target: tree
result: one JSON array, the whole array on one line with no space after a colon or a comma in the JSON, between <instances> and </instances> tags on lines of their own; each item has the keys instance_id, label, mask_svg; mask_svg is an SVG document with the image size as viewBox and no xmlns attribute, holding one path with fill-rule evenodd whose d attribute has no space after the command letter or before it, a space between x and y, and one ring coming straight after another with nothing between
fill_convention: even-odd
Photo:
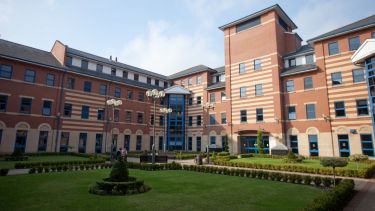
<instances>
[{"instance_id":1,"label":"tree","mask_svg":"<svg viewBox=\"0 0 375 211\"><path fill-rule=\"evenodd\" d=\"M257 146L259 153L260 154L264 154L264 150L262 134L262 130L260 128L257 133L257 139L256 143L257 141Z\"/></svg>"},{"instance_id":2,"label":"tree","mask_svg":"<svg viewBox=\"0 0 375 211\"><path fill-rule=\"evenodd\" d=\"M226 133L225 137L223 149L223 151L228 152L229 152L228 136Z\"/></svg>"},{"instance_id":3,"label":"tree","mask_svg":"<svg viewBox=\"0 0 375 211\"><path fill-rule=\"evenodd\" d=\"M335 181L335 168L339 167L343 167L347 166L348 162L345 160L333 157L329 157L331 158L322 158L320 162L322 166L327 167L332 167L333 171L334 181L333 183L335 188L336 179Z\"/></svg>"},{"instance_id":4,"label":"tree","mask_svg":"<svg viewBox=\"0 0 375 211\"><path fill-rule=\"evenodd\" d=\"M118 160L115 162L112 168L110 175L110 181L117 182L128 181L129 177L128 169L127 166L126 157L120 156L119 156Z\"/></svg>"}]
</instances>

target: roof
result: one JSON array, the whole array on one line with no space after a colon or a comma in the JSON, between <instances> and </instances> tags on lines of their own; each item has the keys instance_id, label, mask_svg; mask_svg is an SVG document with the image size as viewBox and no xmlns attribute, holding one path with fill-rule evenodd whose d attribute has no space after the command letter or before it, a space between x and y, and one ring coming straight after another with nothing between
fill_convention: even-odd
<instances>
[{"instance_id":1,"label":"roof","mask_svg":"<svg viewBox=\"0 0 375 211\"><path fill-rule=\"evenodd\" d=\"M176 79L185 76L201 72L208 71L212 71L212 69L204 65L199 65L192 67L188 69L178 72L169 76L168 75L168 79Z\"/></svg>"},{"instance_id":2,"label":"roof","mask_svg":"<svg viewBox=\"0 0 375 211\"><path fill-rule=\"evenodd\" d=\"M314 52L314 48L313 48L308 44L306 45L304 45L299 48L295 51L287 54L283 56L285 57L283 58L295 57L299 55L303 55L309 53Z\"/></svg>"},{"instance_id":3,"label":"roof","mask_svg":"<svg viewBox=\"0 0 375 211\"><path fill-rule=\"evenodd\" d=\"M52 54L51 52L46 51L27 46L12 42L1 39L0 40L0 56L2 57L6 57L14 59L22 60L26 62L34 63L34 64L46 66L54 68L63 68L63 67L59 62Z\"/></svg>"},{"instance_id":4,"label":"roof","mask_svg":"<svg viewBox=\"0 0 375 211\"><path fill-rule=\"evenodd\" d=\"M95 60L102 63L108 64L112 66L129 70L140 73L142 74L156 77L160 79L167 80L167 77L163 75L146 70L136 67L119 62L114 61L107 58L102 57L85 52L72 48L71 49L68 45L67 48L67 53L70 54L86 58L93 60Z\"/></svg>"},{"instance_id":5,"label":"roof","mask_svg":"<svg viewBox=\"0 0 375 211\"><path fill-rule=\"evenodd\" d=\"M289 68L284 69L280 76L288 76L303 73L317 70L317 66L314 64L308 64L304 65L301 65Z\"/></svg>"},{"instance_id":6,"label":"roof","mask_svg":"<svg viewBox=\"0 0 375 211\"><path fill-rule=\"evenodd\" d=\"M216 89L225 88L225 82L217 82L219 83L215 83L207 87L206 90L212 90Z\"/></svg>"},{"instance_id":7,"label":"roof","mask_svg":"<svg viewBox=\"0 0 375 211\"><path fill-rule=\"evenodd\" d=\"M309 42L314 42L326 39L337 36L345 34L350 32L375 26L375 15L373 15L355 22L344 26L339 28L323 34L308 40L306 41Z\"/></svg>"},{"instance_id":8,"label":"roof","mask_svg":"<svg viewBox=\"0 0 375 211\"><path fill-rule=\"evenodd\" d=\"M220 30L223 30L229 27L234 26L246 21L264 14L270 11L274 10L278 11L277 12L283 20L287 22L289 26L291 26L293 30L297 28L296 24L290 19L290 18L278 4L276 4L271 6L257 12L253 13L249 15L234 21L219 27Z\"/></svg>"},{"instance_id":9,"label":"roof","mask_svg":"<svg viewBox=\"0 0 375 211\"><path fill-rule=\"evenodd\" d=\"M367 39L356 51L352 56L351 59L354 64L359 64L364 63L365 60L371 57L375 57L375 39Z\"/></svg>"},{"instance_id":10,"label":"roof","mask_svg":"<svg viewBox=\"0 0 375 211\"><path fill-rule=\"evenodd\" d=\"M189 90L179 85L175 85L170 87L169 87L164 90L166 94L180 94L189 95L192 93Z\"/></svg>"},{"instance_id":11,"label":"roof","mask_svg":"<svg viewBox=\"0 0 375 211\"><path fill-rule=\"evenodd\" d=\"M225 67L224 66L215 68L213 69L215 70L219 73L224 73L225 71Z\"/></svg>"}]
</instances>

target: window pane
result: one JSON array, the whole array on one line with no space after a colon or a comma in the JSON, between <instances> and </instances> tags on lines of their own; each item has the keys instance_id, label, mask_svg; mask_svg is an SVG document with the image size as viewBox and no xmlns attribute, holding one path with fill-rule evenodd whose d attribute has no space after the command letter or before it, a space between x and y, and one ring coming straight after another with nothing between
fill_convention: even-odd
<instances>
[{"instance_id":1,"label":"window pane","mask_svg":"<svg viewBox=\"0 0 375 211\"><path fill-rule=\"evenodd\" d=\"M341 72L335 72L337 73L332 73L331 76L332 84L333 86L342 84L342 77Z\"/></svg>"},{"instance_id":2,"label":"window pane","mask_svg":"<svg viewBox=\"0 0 375 211\"><path fill-rule=\"evenodd\" d=\"M291 120L295 120L296 118L296 111L295 106L288 106L288 119Z\"/></svg>"},{"instance_id":3,"label":"window pane","mask_svg":"<svg viewBox=\"0 0 375 211\"><path fill-rule=\"evenodd\" d=\"M261 60L260 59L256 59L255 61L254 59L254 70L260 70L261 68Z\"/></svg>"},{"instance_id":4,"label":"window pane","mask_svg":"<svg viewBox=\"0 0 375 211\"><path fill-rule=\"evenodd\" d=\"M355 69L352 71L353 81L355 83L365 81L364 72L362 68L360 69Z\"/></svg>"},{"instance_id":5,"label":"window pane","mask_svg":"<svg viewBox=\"0 0 375 211\"><path fill-rule=\"evenodd\" d=\"M305 91L307 89L312 89L313 87L313 82L312 77L307 77L305 78L304 79L304 87Z\"/></svg>"},{"instance_id":6,"label":"window pane","mask_svg":"<svg viewBox=\"0 0 375 211\"><path fill-rule=\"evenodd\" d=\"M237 34L239 32L255 26L260 24L261 22L261 21L260 17L256 17L256 18L251 19L244 22L240 24L236 25L236 30Z\"/></svg>"},{"instance_id":7,"label":"window pane","mask_svg":"<svg viewBox=\"0 0 375 211\"><path fill-rule=\"evenodd\" d=\"M9 80L12 76L12 66L10 65L0 65L0 77L4 78L8 78Z\"/></svg>"},{"instance_id":8,"label":"window pane","mask_svg":"<svg viewBox=\"0 0 375 211\"><path fill-rule=\"evenodd\" d=\"M260 122L258 121L263 121L263 109L261 108L257 108L256 111L256 121L257 121Z\"/></svg>"},{"instance_id":9,"label":"window pane","mask_svg":"<svg viewBox=\"0 0 375 211\"><path fill-rule=\"evenodd\" d=\"M43 103L43 107L42 114L47 116L51 115L52 103L51 101L44 101Z\"/></svg>"},{"instance_id":10,"label":"window pane","mask_svg":"<svg viewBox=\"0 0 375 211\"><path fill-rule=\"evenodd\" d=\"M349 49L350 51L357 50L359 48L360 44L360 39L358 35L357 37L349 38Z\"/></svg>"},{"instance_id":11,"label":"window pane","mask_svg":"<svg viewBox=\"0 0 375 211\"><path fill-rule=\"evenodd\" d=\"M4 95L0 95L0 112L5 112L7 107L8 96Z\"/></svg>"},{"instance_id":12,"label":"window pane","mask_svg":"<svg viewBox=\"0 0 375 211\"><path fill-rule=\"evenodd\" d=\"M49 86L54 86L54 82L55 78L54 74L49 74L51 73L47 74L46 79L46 84Z\"/></svg>"},{"instance_id":13,"label":"window pane","mask_svg":"<svg viewBox=\"0 0 375 211\"><path fill-rule=\"evenodd\" d=\"M358 100L356 101L357 109L357 113L359 116L368 115L369 113L369 111L367 101L366 99L361 99L363 100Z\"/></svg>"},{"instance_id":14,"label":"window pane","mask_svg":"<svg viewBox=\"0 0 375 211\"><path fill-rule=\"evenodd\" d=\"M27 82L34 83L35 81L35 75L36 75L35 71L31 70L27 70L25 71L24 80Z\"/></svg>"},{"instance_id":15,"label":"window pane","mask_svg":"<svg viewBox=\"0 0 375 211\"><path fill-rule=\"evenodd\" d=\"M240 87L240 97L242 98L246 97L246 87Z\"/></svg>"},{"instance_id":16,"label":"window pane","mask_svg":"<svg viewBox=\"0 0 375 211\"><path fill-rule=\"evenodd\" d=\"M31 112L32 99L28 98L21 98L21 102L20 113L23 113L30 114Z\"/></svg>"},{"instance_id":17,"label":"window pane","mask_svg":"<svg viewBox=\"0 0 375 211\"><path fill-rule=\"evenodd\" d=\"M292 80L288 80L286 83L286 88L287 92L293 92L294 90L294 81Z\"/></svg>"},{"instance_id":18,"label":"window pane","mask_svg":"<svg viewBox=\"0 0 375 211\"><path fill-rule=\"evenodd\" d=\"M314 58L313 54L309 54L311 55L307 55L305 56L306 62L306 64L313 64L314 62Z\"/></svg>"},{"instance_id":19,"label":"window pane","mask_svg":"<svg viewBox=\"0 0 375 211\"><path fill-rule=\"evenodd\" d=\"M334 55L339 53L339 51L338 42L333 42L328 44L329 51L329 55Z\"/></svg>"},{"instance_id":20,"label":"window pane","mask_svg":"<svg viewBox=\"0 0 375 211\"><path fill-rule=\"evenodd\" d=\"M258 96L262 95L263 93L262 84L258 84L256 85L255 86L255 95Z\"/></svg>"},{"instance_id":21,"label":"window pane","mask_svg":"<svg viewBox=\"0 0 375 211\"><path fill-rule=\"evenodd\" d=\"M239 66L239 71L240 75L241 73L245 73L246 71L246 67L245 63L240 63Z\"/></svg>"},{"instance_id":22,"label":"window pane","mask_svg":"<svg viewBox=\"0 0 375 211\"><path fill-rule=\"evenodd\" d=\"M345 109L345 105L343 101L339 101L341 102L336 102L334 103L335 109L336 118L337 117L344 117L346 116Z\"/></svg>"},{"instance_id":23,"label":"window pane","mask_svg":"<svg viewBox=\"0 0 375 211\"><path fill-rule=\"evenodd\" d=\"M306 111L307 119L314 119L316 118L315 109L315 104L307 104L306 107Z\"/></svg>"}]
</instances>

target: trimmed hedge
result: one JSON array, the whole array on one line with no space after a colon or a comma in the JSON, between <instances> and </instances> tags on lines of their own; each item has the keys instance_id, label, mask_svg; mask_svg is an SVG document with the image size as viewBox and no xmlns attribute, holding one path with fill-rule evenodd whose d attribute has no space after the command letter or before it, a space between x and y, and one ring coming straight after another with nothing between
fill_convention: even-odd
<instances>
[{"instance_id":1,"label":"trimmed hedge","mask_svg":"<svg viewBox=\"0 0 375 211\"><path fill-rule=\"evenodd\" d=\"M7 161L27 161L28 159L28 157L26 156L5 156L4 160Z\"/></svg>"},{"instance_id":2,"label":"trimmed hedge","mask_svg":"<svg viewBox=\"0 0 375 211\"><path fill-rule=\"evenodd\" d=\"M97 159L95 160L77 161L61 161L43 162L37 162L19 163L15 163L14 167L17 169L28 168L46 167L49 166L62 166L66 165L71 166L79 165L92 164L96 164L103 163L106 161L102 159Z\"/></svg>"},{"instance_id":3,"label":"trimmed hedge","mask_svg":"<svg viewBox=\"0 0 375 211\"><path fill-rule=\"evenodd\" d=\"M213 163L216 165L235 167L247 168L260 169L274 170L294 172L298 172L314 174L329 175L333 175L332 169L328 168L318 168L302 166L285 164L285 165L259 164L261 163L241 163L237 162L221 161L219 160ZM364 169L357 170L345 169L336 169L336 175L341 176L351 177L370 178L375 172L375 163L372 163L368 168Z\"/></svg>"},{"instance_id":4,"label":"trimmed hedge","mask_svg":"<svg viewBox=\"0 0 375 211\"><path fill-rule=\"evenodd\" d=\"M148 191L151 189L150 187L145 185L143 180L136 180L136 178L130 177L129 178L130 180L126 182L113 182L104 180L102 181L98 181L93 185L89 187L89 193L91 193L101 195L123 195L132 194L143 193Z\"/></svg>"},{"instance_id":5,"label":"trimmed hedge","mask_svg":"<svg viewBox=\"0 0 375 211\"><path fill-rule=\"evenodd\" d=\"M309 211L315 211L336 210L342 210L346 203L350 200L353 195L354 191L354 181L352 180L347 180L345 179L339 184L335 187L329 191L318 197L314 199L310 205L304 210Z\"/></svg>"},{"instance_id":6,"label":"trimmed hedge","mask_svg":"<svg viewBox=\"0 0 375 211\"><path fill-rule=\"evenodd\" d=\"M0 176L7 176L7 175L9 171L9 169L7 168L4 168L0 169Z\"/></svg>"}]
</instances>

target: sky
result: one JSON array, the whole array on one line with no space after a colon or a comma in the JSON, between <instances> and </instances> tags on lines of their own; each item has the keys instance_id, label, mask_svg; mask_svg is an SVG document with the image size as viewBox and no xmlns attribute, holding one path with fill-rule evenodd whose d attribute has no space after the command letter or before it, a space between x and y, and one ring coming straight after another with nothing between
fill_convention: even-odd
<instances>
[{"instance_id":1,"label":"sky","mask_svg":"<svg viewBox=\"0 0 375 211\"><path fill-rule=\"evenodd\" d=\"M103 57L117 57L120 62L142 68L165 75L169 75L187 68L201 64L214 68L224 65L224 42L223 33L218 27L232 21L278 3L298 27L295 31L305 40L358 20L375 14L374 0L281 0L277 1L269 0L131 0L0 0L0 38L47 51L49 51L56 39L71 47Z\"/></svg>"}]
</instances>

